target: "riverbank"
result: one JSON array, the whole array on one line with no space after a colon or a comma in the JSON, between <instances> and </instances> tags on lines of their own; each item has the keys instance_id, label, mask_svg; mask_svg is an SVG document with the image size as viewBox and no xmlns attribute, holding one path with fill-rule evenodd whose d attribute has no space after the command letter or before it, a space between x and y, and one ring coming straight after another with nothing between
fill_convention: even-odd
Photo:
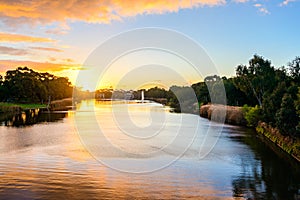
<instances>
[{"instance_id":1,"label":"riverbank","mask_svg":"<svg viewBox=\"0 0 300 200\"><path fill-rule=\"evenodd\" d=\"M10 118L14 116L15 115L20 114L22 111L32 109L41 109L46 108L47 105L43 104L22 104L8 103L0 102L0 121L5 121L5 120Z\"/></svg>"},{"instance_id":2,"label":"riverbank","mask_svg":"<svg viewBox=\"0 0 300 200\"><path fill-rule=\"evenodd\" d=\"M49 110L53 111L57 111L70 110L72 107L73 102L72 98L67 98L65 99L52 101L49 106Z\"/></svg>"},{"instance_id":3,"label":"riverbank","mask_svg":"<svg viewBox=\"0 0 300 200\"><path fill-rule=\"evenodd\" d=\"M274 128L264 122L259 122L256 128L255 128L257 133L263 136L287 153L300 162L300 139L295 139L289 136L285 136L281 134L277 128ZM228 124L242 126L247 126L247 120L245 119L242 107L219 105L206 104L200 107L200 116L211 120L212 113L216 114L219 112L226 112L225 123Z\"/></svg>"},{"instance_id":4,"label":"riverbank","mask_svg":"<svg viewBox=\"0 0 300 200\"><path fill-rule=\"evenodd\" d=\"M19 113L22 109L19 105L15 104L7 103L0 103L0 114L5 113Z\"/></svg>"},{"instance_id":5,"label":"riverbank","mask_svg":"<svg viewBox=\"0 0 300 200\"><path fill-rule=\"evenodd\" d=\"M283 150L289 154L293 157L300 162L300 140L298 139L293 138L289 136L285 136L281 134L277 128L273 128L273 127L264 122L259 122L257 127L256 128L256 132L263 135L264 136L274 143Z\"/></svg>"},{"instance_id":6,"label":"riverbank","mask_svg":"<svg viewBox=\"0 0 300 200\"><path fill-rule=\"evenodd\" d=\"M0 102L0 113L9 113L7 112L17 113L21 112L23 110L34 109L38 109L47 108L47 105L45 104L24 104L10 103L6 103Z\"/></svg>"},{"instance_id":7,"label":"riverbank","mask_svg":"<svg viewBox=\"0 0 300 200\"><path fill-rule=\"evenodd\" d=\"M0 114L17 114L25 110L34 109L47 109L51 111L55 111L68 110L72 108L72 98L67 98L65 99L58 100L52 101L49 105L43 104L24 104L12 103L8 103L0 102Z\"/></svg>"},{"instance_id":8,"label":"riverbank","mask_svg":"<svg viewBox=\"0 0 300 200\"><path fill-rule=\"evenodd\" d=\"M21 108L20 106L12 104L6 103L0 103L0 121L3 121L15 115L20 113L22 109Z\"/></svg>"}]
</instances>

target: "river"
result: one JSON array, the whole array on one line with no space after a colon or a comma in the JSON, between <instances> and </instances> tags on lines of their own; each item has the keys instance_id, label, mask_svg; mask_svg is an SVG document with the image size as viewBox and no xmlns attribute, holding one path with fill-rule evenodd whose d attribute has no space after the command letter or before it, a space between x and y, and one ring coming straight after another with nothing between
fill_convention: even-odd
<instances>
[{"instance_id":1,"label":"river","mask_svg":"<svg viewBox=\"0 0 300 200\"><path fill-rule=\"evenodd\" d=\"M100 102L92 100L83 102L77 105L77 110L64 112L43 112L34 110L12 117L0 123L0 199L157 199L300 199L300 169L299 164L271 144L262 140L250 129L216 123L195 115L173 113L159 104L153 103L125 102Z\"/></svg>"}]
</instances>

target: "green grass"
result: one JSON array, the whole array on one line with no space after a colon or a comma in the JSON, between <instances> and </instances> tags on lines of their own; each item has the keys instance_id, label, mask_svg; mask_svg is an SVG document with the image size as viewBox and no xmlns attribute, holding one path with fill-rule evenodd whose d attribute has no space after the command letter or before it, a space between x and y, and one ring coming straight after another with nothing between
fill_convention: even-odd
<instances>
[{"instance_id":1,"label":"green grass","mask_svg":"<svg viewBox=\"0 0 300 200\"><path fill-rule=\"evenodd\" d=\"M3 107L22 107L20 108L24 110L29 109L44 108L48 107L47 106L46 104L26 104L12 103L8 103L0 102L0 108Z\"/></svg>"},{"instance_id":2,"label":"green grass","mask_svg":"<svg viewBox=\"0 0 300 200\"><path fill-rule=\"evenodd\" d=\"M267 126L259 125L256 127L256 131L261 134L263 135L273 142L282 149L291 155L299 161L300 161L300 140L298 139L293 139L287 136L283 136L283 135L279 133L278 129L275 129Z\"/></svg>"}]
</instances>

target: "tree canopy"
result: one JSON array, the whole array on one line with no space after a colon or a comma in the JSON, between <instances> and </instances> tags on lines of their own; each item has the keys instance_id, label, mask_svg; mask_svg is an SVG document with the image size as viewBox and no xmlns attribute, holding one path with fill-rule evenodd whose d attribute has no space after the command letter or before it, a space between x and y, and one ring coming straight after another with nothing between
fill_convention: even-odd
<instances>
[{"instance_id":1,"label":"tree canopy","mask_svg":"<svg viewBox=\"0 0 300 200\"><path fill-rule=\"evenodd\" d=\"M20 67L15 70L11 70L7 71L5 77L0 77L0 91L1 93L0 97L0 101L16 102L21 103L44 103L50 100L55 100L60 99L67 98L72 96L72 88L68 78L62 77L58 77L48 73L40 73L26 67Z\"/></svg>"}]
</instances>

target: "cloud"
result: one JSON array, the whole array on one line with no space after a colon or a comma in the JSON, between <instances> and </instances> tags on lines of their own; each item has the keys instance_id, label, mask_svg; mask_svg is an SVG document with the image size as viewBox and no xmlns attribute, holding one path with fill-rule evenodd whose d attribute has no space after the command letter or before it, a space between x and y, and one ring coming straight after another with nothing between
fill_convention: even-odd
<instances>
[{"instance_id":1,"label":"cloud","mask_svg":"<svg viewBox=\"0 0 300 200\"><path fill-rule=\"evenodd\" d=\"M76 62L72 59L70 58L58 59L60 58L50 57L47 59L52 62L56 62L59 61L65 63L73 63Z\"/></svg>"},{"instance_id":2,"label":"cloud","mask_svg":"<svg viewBox=\"0 0 300 200\"><path fill-rule=\"evenodd\" d=\"M63 26L64 24L70 21L82 21L92 23L109 23L113 20L121 20L125 17L134 16L142 14L160 14L168 12L176 12L180 9L185 9L206 6L214 6L226 4L226 0L180 0L176 1L172 0L142 0L136 1L114 0L93 0L85 1L63 0L65 1L57 0L33 0L29 1L25 0L0 0L0 20L7 25L18 24L48 24L56 22L61 22ZM60 33L58 29L48 30L53 33Z\"/></svg>"},{"instance_id":3,"label":"cloud","mask_svg":"<svg viewBox=\"0 0 300 200\"><path fill-rule=\"evenodd\" d=\"M29 47L32 49L37 50L48 51L59 52L63 52L63 50L57 48L45 47Z\"/></svg>"},{"instance_id":4,"label":"cloud","mask_svg":"<svg viewBox=\"0 0 300 200\"><path fill-rule=\"evenodd\" d=\"M14 43L21 42L41 43L48 42L54 42L56 41L49 38L36 37L24 35L18 34L14 34L2 32L0 32L0 42Z\"/></svg>"},{"instance_id":5,"label":"cloud","mask_svg":"<svg viewBox=\"0 0 300 200\"><path fill-rule=\"evenodd\" d=\"M29 52L27 50L23 49L19 49L11 47L1 46L0 47L0 54L9 55L21 56L29 54Z\"/></svg>"},{"instance_id":6,"label":"cloud","mask_svg":"<svg viewBox=\"0 0 300 200\"><path fill-rule=\"evenodd\" d=\"M16 69L17 67L26 66L35 70L40 71L46 71L57 72L65 70L74 70L79 69L82 67L78 64L65 64L46 62L27 61L25 60L0 60L0 73L3 73L7 71L8 70Z\"/></svg>"},{"instance_id":7,"label":"cloud","mask_svg":"<svg viewBox=\"0 0 300 200\"><path fill-rule=\"evenodd\" d=\"M256 3L258 4L254 4L254 7L262 7L262 4Z\"/></svg>"},{"instance_id":8,"label":"cloud","mask_svg":"<svg viewBox=\"0 0 300 200\"><path fill-rule=\"evenodd\" d=\"M271 14L268 9L263 6L262 4L257 3L253 5L254 7L258 8L258 11L263 14L266 15L267 14Z\"/></svg>"},{"instance_id":9,"label":"cloud","mask_svg":"<svg viewBox=\"0 0 300 200\"><path fill-rule=\"evenodd\" d=\"M62 60L66 62L73 63L74 61L74 60L70 58L65 58L67 59Z\"/></svg>"},{"instance_id":10,"label":"cloud","mask_svg":"<svg viewBox=\"0 0 300 200\"><path fill-rule=\"evenodd\" d=\"M248 0L232 0L236 3L244 3L250 1Z\"/></svg>"},{"instance_id":11,"label":"cloud","mask_svg":"<svg viewBox=\"0 0 300 200\"><path fill-rule=\"evenodd\" d=\"M45 32L48 34L63 35L67 34L69 32L67 30L59 28L58 26L57 28L53 29L46 30Z\"/></svg>"},{"instance_id":12,"label":"cloud","mask_svg":"<svg viewBox=\"0 0 300 200\"><path fill-rule=\"evenodd\" d=\"M283 2L278 5L283 6L287 6L289 3L297 1L295 0L284 0Z\"/></svg>"},{"instance_id":13,"label":"cloud","mask_svg":"<svg viewBox=\"0 0 300 200\"><path fill-rule=\"evenodd\" d=\"M259 8L259 12L263 13L264 14L271 14L267 9L262 7L263 8Z\"/></svg>"}]
</instances>

